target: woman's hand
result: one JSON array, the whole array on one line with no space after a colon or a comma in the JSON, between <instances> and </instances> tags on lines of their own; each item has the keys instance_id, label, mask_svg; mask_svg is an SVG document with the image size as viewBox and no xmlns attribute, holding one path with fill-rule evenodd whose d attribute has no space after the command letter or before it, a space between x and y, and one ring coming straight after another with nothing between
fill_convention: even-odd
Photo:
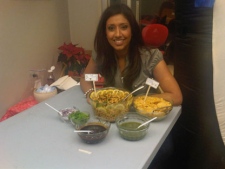
<instances>
[{"instance_id":1,"label":"woman's hand","mask_svg":"<svg viewBox=\"0 0 225 169\"><path fill-rule=\"evenodd\" d=\"M164 60L161 60L156 66L153 72L155 80L157 80L158 81L160 86L164 93L160 94L163 98L168 99L172 99L174 105L181 105L183 100L182 94L179 86L176 80L172 74L170 72Z\"/></svg>"}]
</instances>

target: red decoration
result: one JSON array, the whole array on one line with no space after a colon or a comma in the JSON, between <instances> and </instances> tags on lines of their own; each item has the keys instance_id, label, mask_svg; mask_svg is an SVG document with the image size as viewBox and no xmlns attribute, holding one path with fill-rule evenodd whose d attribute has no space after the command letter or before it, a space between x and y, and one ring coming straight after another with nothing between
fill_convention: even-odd
<instances>
[{"instance_id":1,"label":"red decoration","mask_svg":"<svg viewBox=\"0 0 225 169\"><path fill-rule=\"evenodd\" d=\"M19 113L20 113L25 110L37 104L38 103L33 96L31 96L29 97L24 100L23 100L15 105L8 109L4 116L0 119L0 122L5 120Z\"/></svg>"}]
</instances>

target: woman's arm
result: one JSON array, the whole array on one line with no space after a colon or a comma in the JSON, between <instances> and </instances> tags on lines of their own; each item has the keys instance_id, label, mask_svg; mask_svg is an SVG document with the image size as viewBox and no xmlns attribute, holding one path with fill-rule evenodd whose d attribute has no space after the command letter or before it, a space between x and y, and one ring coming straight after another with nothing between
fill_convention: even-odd
<instances>
[{"instance_id":1,"label":"woman's arm","mask_svg":"<svg viewBox=\"0 0 225 169\"><path fill-rule=\"evenodd\" d=\"M85 94L89 89L93 88L93 82L87 81L85 81L85 77L84 79L85 74L93 74L97 73L97 66L95 62L92 57L91 57L87 66L85 70L83 75L80 80L80 85L81 89Z\"/></svg>"},{"instance_id":2,"label":"woman's arm","mask_svg":"<svg viewBox=\"0 0 225 169\"><path fill-rule=\"evenodd\" d=\"M170 72L164 60L163 60L159 62L154 69L153 73L154 75L155 80L157 80L164 93L160 94L163 98L168 99L172 99L174 105L181 105L183 100L182 94L179 86L176 80L172 74Z\"/></svg>"}]
</instances>

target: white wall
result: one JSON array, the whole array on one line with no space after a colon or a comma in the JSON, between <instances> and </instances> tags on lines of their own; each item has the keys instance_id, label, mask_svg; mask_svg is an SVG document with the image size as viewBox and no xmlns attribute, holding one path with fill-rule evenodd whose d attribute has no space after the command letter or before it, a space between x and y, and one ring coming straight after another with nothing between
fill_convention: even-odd
<instances>
[{"instance_id":1,"label":"white wall","mask_svg":"<svg viewBox=\"0 0 225 169\"><path fill-rule=\"evenodd\" d=\"M58 54L58 47L65 41L70 41L69 21L67 0L0 0L0 117L5 113L8 108L16 103L30 94L32 87L31 85L32 79L29 73L29 69L36 69L43 68L48 69L51 65L56 63Z\"/></svg>"},{"instance_id":2,"label":"white wall","mask_svg":"<svg viewBox=\"0 0 225 169\"><path fill-rule=\"evenodd\" d=\"M102 10L101 9L101 1L103 0L68 0L69 13L70 31L71 40L74 44L78 44L84 48L88 50L93 50L93 43L96 30Z\"/></svg>"}]
</instances>

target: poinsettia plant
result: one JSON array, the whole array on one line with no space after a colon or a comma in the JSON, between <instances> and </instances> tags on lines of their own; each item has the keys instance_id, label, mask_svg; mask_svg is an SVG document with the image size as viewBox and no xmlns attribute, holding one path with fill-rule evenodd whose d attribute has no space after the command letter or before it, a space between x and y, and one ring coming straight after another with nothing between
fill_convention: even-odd
<instances>
[{"instance_id":1,"label":"poinsettia plant","mask_svg":"<svg viewBox=\"0 0 225 169\"><path fill-rule=\"evenodd\" d=\"M69 74L69 72L73 72L72 76L73 75L76 76L80 76L83 72L86 67L91 56L88 54L86 54L84 48L80 47L78 47L78 44L74 44L70 43L68 44L64 43L62 46L58 47L59 51L60 49L61 51L58 57L58 62L61 62L63 65L63 69L65 74Z\"/></svg>"}]
</instances>

